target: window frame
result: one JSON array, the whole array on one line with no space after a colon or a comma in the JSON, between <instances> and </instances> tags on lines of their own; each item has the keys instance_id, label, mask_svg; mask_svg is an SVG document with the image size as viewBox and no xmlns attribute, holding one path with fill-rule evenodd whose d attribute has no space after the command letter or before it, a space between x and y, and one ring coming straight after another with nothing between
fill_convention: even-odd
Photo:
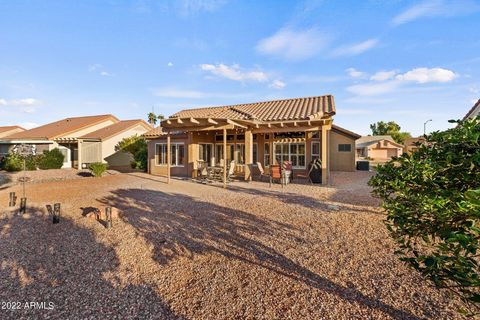
<instances>
[{"instance_id":1,"label":"window frame","mask_svg":"<svg viewBox=\"0 0 480 320\"><path fill-rule=\"evenodd\" d=\"M281 145L281 153L280 153L282 161L284 161L285 154L288 161L292 162L292 168L295 169L306 169L307 167L307 161L306 157L307 157L306 143L304 142L274 142L273 155L275 160L277 159L277 155L276 148L277 145ZM299 159L303 154L304 160L304 164L305 165L301 166L298 165ZM297 147L297 152L294 154L292 154L292 145L296 145ZM299 153L299 146L303 144L304 154ZM297 158L297 165L293 166L292 156ZM287 150L288 150L288 154L287 154L282 151ZM285 146L287 147L285 150Z\"/></svg>"},{"instance_id":2,"label":"window frame","mask_svg":"<svg viewBox=\"0 0 480 320\"><path fill-rule=\"evenodd\" d=\"M168 166L167 160L168 162L167 149L167 144L166 142L164 143L155 143L155 166L164 167ZM172 164L169 166L174 167L185 167L185 164L178 164L179 160L179 150L178 146L181 145L183 146L184 159L186 158L186 154L185 143L183 142L174 142L170 144L171 149L175 144L175 154L172 154L172 160L174 159L176 164ZM164 145L165 147L165 163L159 163L158 161L161 155L157 153L157 146L159 145Z\"/></svg>"},{"instance_id":3,"label":"window frame","mask_svg":"<svg viewBox=\"0 0 480 320\"><path fill-rule=\"evenodd\" d=\"M352 144L338 144L337 151L338 152L351 153L352 151ZM346 150L341 150L341 146L349 146L349 150L348 151Z\"/></svg>"},{"instance_id":4,"label":"window frame","mask_svg":"<svg viewBox=\"0 0 480 320\"><path fill-rule=\"evenodd\" d=\"M321 157L321 145L320 141L312 141L311 144L311 151L310 149L311 161L312 161L316 159L320 159ZM318 144L318 153L314 153L313 150L314 150L313 146L314 144Z\"/></svg>"}]
</instances>

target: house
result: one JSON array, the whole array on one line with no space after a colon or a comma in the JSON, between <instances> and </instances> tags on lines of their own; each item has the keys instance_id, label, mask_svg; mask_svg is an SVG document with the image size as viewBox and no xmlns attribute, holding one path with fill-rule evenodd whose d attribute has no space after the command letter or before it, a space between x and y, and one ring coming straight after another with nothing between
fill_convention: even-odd
<instances>
[{"instance_id":1,"label":"house","mask_svg":"<svg viewBox=\"0 0 480 320\"><path fill-rule=\"evenodd\" d=\"M467 113L464 117L463 120L465 120L469 118L471 119L475 118L475 117L480 115L480 98L474 105Z\"/></svg>"},{"instance_id":2,"label":"house","mask_svg":"<svg viewBox=\"0 0 480 320\"><path fill-rule=\"evenodd\" d=\"M190 109L179 111L161 122L161 128L156 128L144 135L148 141L148 172L154 175L196 177L198 162L203 160L211 166L223 164L224 168L232 160L236 161L235 174L243 176L245 180L250 180L258 171L256 163L260 162L265 167L287 160L292 162L294 173L307 173L309 163L318 157L322 162L322 183L328 183L330 170L339 171L355 171L355 154L354 150L355 140L361 136L332 124L336 110L333 95L269 101L225 106ZM170 156L171 162L166 161Z\"/></svg>"},{"instance_id":3,"label":"house","mask_svg":"<svg viewBox=\"0 0 480 320\"><path fill-rule=\"evenodd\" d=\"M51 150L57 147L64 155L64 163L63 168L85 168L89 164L95 162L101 162L108 163L111 168L122 168L130 165L131 155L119 151L115 151L115 145L122 139L136 134L141 135L152 128L142 120L132 120L122 121L111 114L103 115L67 118L32 129L14 133L0 139L0 149L6 151L10 151L20 144L24 144L33 145L36 153L41 153L45 150Z\"/></svg>"},{"instance_id":4,"label":"house","mask_svg":"<svg viewBox=\"0 0 480 320\"><path fill-rule=\"evenodd\" d=\"M393 156L400 156L403 152L403 145L396 143L391 136L387 135L380 135L378 136L364 136L356 140L356 153L358 158L366 158L381 162L390 160Z\"/></svg>"},{"instance_id":5,"label":"house","mask_svg":"<svg viewBox=\"0 0 480 320\"><path fill-rule=\"evenodd\" d=\"M3 137L9 136L9 135L20 132L25 131L25 129L19 126L0 126L0 139ZM7 146L4 146L0 145L0 159L4 157L7 153L8 155L8 150L9 150Z\"/></svg>"},{"instance_id":6,"label":"house","mask_svg":"<svg viewBox=\"0 0 480 320\"><path fill-rule=\"evenodd\" d=\"M421 143L419 144L423 144L425 142L425 138L423 137L409 137L411 138L406 138L404 142L404 148L403 152L408 154L412 154L415 151L419 149L419 148L416 144Z\"/></svg>"}]
</instances>

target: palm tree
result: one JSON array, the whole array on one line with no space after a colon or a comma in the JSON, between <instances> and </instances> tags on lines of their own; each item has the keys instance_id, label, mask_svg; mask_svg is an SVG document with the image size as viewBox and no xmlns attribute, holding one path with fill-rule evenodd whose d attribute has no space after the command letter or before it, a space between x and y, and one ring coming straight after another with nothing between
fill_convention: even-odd
<instances>
[{"instance_id":1,"label":"palm tree","mask_svg":"<svg viewBox=\"0 0 480 320\"><path fill-rule=\"evenodd\" d=\"M153 112L149 112L147 116L148 120L148 123L152 125L153 127L157 122L157 117Z\"/></svg>"}]
</instances>

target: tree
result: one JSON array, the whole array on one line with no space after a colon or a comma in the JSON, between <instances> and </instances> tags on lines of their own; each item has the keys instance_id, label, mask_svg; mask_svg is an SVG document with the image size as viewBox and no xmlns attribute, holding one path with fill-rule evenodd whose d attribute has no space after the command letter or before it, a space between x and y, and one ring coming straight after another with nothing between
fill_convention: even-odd
<instances>
[{"instance_id":1,"label":"tree","mask_svg":"<svg viewBox=\"0 0 480 320\"><path fill-rule=\"evenodd\" d=\"M133 136L125 138L118 142L118 144L114 147L117 151L121 150L122 151L127 152L133 155L134 160L131 164L132 168L146 171L147 167L148 157L147 143L145 139L140 136L135 135Z\"/></svg>"},{"instance_id":2,"label":"tree","mask_svg":"<svg viewBox=\"0 0 480 320\"><path fill-rule=\"evenodd\" d=\"M468 310L471 314L480 312L479 242L480 238L480 117L465 122L455 121L459 126L443 132L435 132L426 138L426 142L418 145L419 149L411 155L405 154L377 167L377 174L368 182L373 188L373 194L383 200L383 206L387 213L386 225L392 238L397 242L397 253L401 260L418 271L438 287L447 289L459 295L466 304Z\"/></svg>"},{"instance_id":3,"label":"tree","mask_svg":"<svg viewBox=\"0 0 480 320\"><path fill-rule=\"evenodd\" d=\"M157 123L157 117L154 112L149 112L147 116L148 120L148 123L153 126Z\"/></svg>"},{"instance_id":4,"label":"tree","mask_svg":"<svg viewBox=\"0 0 480 320\"><path fill-rule=\"evenodd\" d=\"M164 115L160 114L156 117L159 118L157 119L161 121L165 119Z\"/></svg>"},{"instance_id":5,"label":"tree","mask_svg":"<svg viewBox=\"0 0 480 320\"><path fill-rule=\"evenodd\" d=\"M403 144L406 138L412 137L411 136L411 134L407 132L400 132L401 128L396 122L392 121L387 122L381 121L378 122L370 125L370 129L372 130L372 135L376 136L377 135L389 135L398 143Z\"/></svg>"}]
</instances>

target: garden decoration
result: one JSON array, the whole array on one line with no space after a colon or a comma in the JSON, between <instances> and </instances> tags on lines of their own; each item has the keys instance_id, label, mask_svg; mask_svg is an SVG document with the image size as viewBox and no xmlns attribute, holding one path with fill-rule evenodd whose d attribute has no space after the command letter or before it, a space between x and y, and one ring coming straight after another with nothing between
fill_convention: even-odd
<instances>
[{"instance_id":1,"label":"garden decoration","mask_svg":"<svg viewBox=\"0 0 480 320\"><path fill-rule=\"evenodd\" d=\"M20 213L26 213L26 207L27 199L26 197L22 197L20 203Z\"/></svg>"},{"instance_id":2,"label":"garden decoration","mask_svg":"<svg viewBox=\"0 0 480 320\"><path fill-rule=\"evenodd\" d=\"M16 204L16 200L17 198L15 192L10 192L9 208L10 207L14 207Z\"/></svg>"},{"instance_id":3,"label":"garden decoration","mask_svg":"<svg viewBox=\"0 0 480 320\"><path fill-rule=\"evenodd\" d=\"M106 207L105 211L106 215L106 228L112 228L112 208L110 207Z\"/></svg>"},{"instance_id":4,"label":"garden decoration","mask_svg":"<svg viewBox=\"0 0 480 320\"><path fill-rule=\"evenodd\" d=\"M19 144L21 145L17 145L14 149L14 152L23 157L23 177L20 179L22 183L23 191L23 197L26 200L25 184L27 180L26 175L26 157L30 156L34 156L36 153L36 148L34 145L26 144Z\"/></svg>"},{"instance_id":5,"label":"garden decoration","mask_svg":"<svg viewBox=\"0 0 480 320\"><path fill-rule=\"evenodd\" d=\"M53 224L56 224L60 222L60 203L56 203L54 204L53 217Z\"/></svg>"}]
</instances>

